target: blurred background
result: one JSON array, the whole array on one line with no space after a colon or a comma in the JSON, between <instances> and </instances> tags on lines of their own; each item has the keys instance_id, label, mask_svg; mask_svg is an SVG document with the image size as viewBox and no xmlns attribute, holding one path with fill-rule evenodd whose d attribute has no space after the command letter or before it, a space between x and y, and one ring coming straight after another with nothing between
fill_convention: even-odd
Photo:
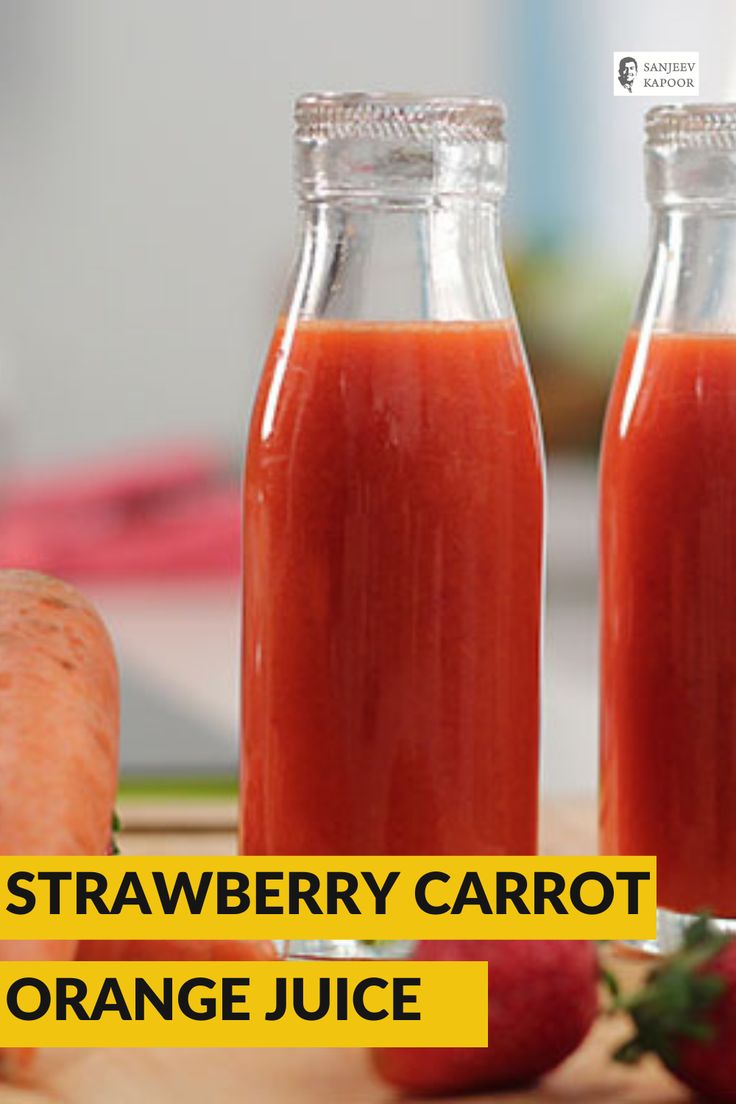
<instances>
[{"instance_id":1,"label":"blurred background","mask_svg":"<svg viewBox=\"0 0 736 1104\"><path fill-rule=\"evenodd\" d=\"M506 258L540 397L550 458L549 602L546 629L544 784L548 794L593 794L596 779L595 462L605 398L643 269L647 235L641 157L643 111L657 101L612 97L613 50L700 50L702 99L736 99L736 9L730 0L454 0L453 5L391 0L250 3L232 0L0 0L0 403L14 522L0 533L1 560L49 566L82 582L107 616L120 647L124 686L123 764L129 786L232 788L236 760L239 626L237 477L251 401L293 251L296 208L291 179L291 107L296 94L315 89L405 90L502 96L509 108L510 182L505 214ZM38 516L59 520L53 531L39 535Z\"/></svg>"}]
</instances>

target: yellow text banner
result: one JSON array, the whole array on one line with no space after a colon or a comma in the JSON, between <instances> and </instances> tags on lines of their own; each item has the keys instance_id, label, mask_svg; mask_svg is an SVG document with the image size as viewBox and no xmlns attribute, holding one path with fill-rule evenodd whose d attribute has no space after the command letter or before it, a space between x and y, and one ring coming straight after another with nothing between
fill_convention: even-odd
<instances>
[{"instance_id":1,"label":"yellow text banner","mask_svg":"<svg viewBox=\"0 0 736 1104\"><path fill-rule=\"evenodd\" d=\"M0 963L0 1035L4 1047L344 1047L367 1046L388 1047L487 1046L487 962L346 962L259 963L203 962L49 963Z\"/></svg>"},{"instance_id":2,"label":"yellow text banner","mask_svg":"<svg viewBox=\"0 0 736 1104\"><path fill-rule=\"evenodd\" d=\"M651 857L582 856L422 857L118 857L99 858L0 857L0 940L75 939L363 939L367 940L460 939L648 939L656 936L656 861Z\"/></svg>"}]
</instances>

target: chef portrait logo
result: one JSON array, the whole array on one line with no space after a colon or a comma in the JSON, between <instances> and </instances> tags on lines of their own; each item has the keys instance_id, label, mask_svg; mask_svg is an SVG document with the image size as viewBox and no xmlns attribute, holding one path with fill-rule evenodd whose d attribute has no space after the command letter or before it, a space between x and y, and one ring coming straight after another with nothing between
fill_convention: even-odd
<instances>
[{"instance_id":1,"label":"chef portrait logo","mask_svg":"<svg viewBox=\"0 0 736 1104\"><path fill-rule=\"evenodd\" d=\"M613 90L615 96L674 96L678 98L699 95L699 53L695 51L613 51Z\"/></svg>"}]
</instances>

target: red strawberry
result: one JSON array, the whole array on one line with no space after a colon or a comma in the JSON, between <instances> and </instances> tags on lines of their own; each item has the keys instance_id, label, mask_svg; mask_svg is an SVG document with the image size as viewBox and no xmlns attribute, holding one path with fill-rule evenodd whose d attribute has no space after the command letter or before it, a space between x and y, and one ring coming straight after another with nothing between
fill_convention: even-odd
<instances>
[{"instance_id":1,"label":"red strawberry","mask_svg":"<svg viewBox=\"0 0 736 1104\"><path fill-rule=\"evenodd\" d=\"M488 1023L488 1048L398 1048L373 1050L373 1063L380 1074L391 1084L414 1093L454 1093L468 1090L509 1088L528 1083L556 1066L579 1045L594 1021L598 1005L598 970L596 950L592 943L568 941L429 941L418 944L414 958L438 960L480 960L489 962Z\"/></svg>"},{"instance_id":2,"label":"red strawberry","mask_svg":"<svg viewBox=\"0 0 736 1104\"><path fill-rule=\"evenodd\" d=\"M699 917L686 932L682 949L662 960L651 972L645 985L631 996L617 999L617 1006L628 1012L636 1027L636 1034L618 1050L615 1056L619 1061L634 1062L647 1051L655 1052L677 1078L709 1100L730 1104L736 1103L736 940L716 931L705 917Z\"/></svg>"}]
</instances>

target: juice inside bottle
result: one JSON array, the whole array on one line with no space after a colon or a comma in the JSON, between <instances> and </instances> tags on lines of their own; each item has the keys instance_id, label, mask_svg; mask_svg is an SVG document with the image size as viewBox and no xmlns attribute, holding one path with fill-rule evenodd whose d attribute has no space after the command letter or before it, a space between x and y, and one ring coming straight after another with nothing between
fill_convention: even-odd
<instances>
[{"instance_id":1,"label":"juice inside bottle","mask_svg":"<svg viewBox=\"0 0 736 1104\"><path fill-rule=\"evenodd\" d=\"M685 914L708 908L719 917L736 917L736 499L736 335L654 334L643 349L636 334L629 335L607 419L602 478L602 541L607 553L603 600L610 626L603 640L603 683L621 689L604 697L602 716L602 821L604 850L614 853L655 853L658 860L658 899L662 907ZM637 354L645 366L636 380Z\"/></svg>"},{"instance_id":2,"label":"juice inside bottle","mask_svg":"<svg viewBox=\"0 0 736 1104\"><path fill-rule=\"evenodd\" d=\"M318 320L299 323L290 340L278 329L255 408L248 458L246 490L244 845L249 852L318 854L533 853L536 846L542 495L541 458L536 414L515 329L509 323L355 323Z\"/></svg>"}]
</instances>

